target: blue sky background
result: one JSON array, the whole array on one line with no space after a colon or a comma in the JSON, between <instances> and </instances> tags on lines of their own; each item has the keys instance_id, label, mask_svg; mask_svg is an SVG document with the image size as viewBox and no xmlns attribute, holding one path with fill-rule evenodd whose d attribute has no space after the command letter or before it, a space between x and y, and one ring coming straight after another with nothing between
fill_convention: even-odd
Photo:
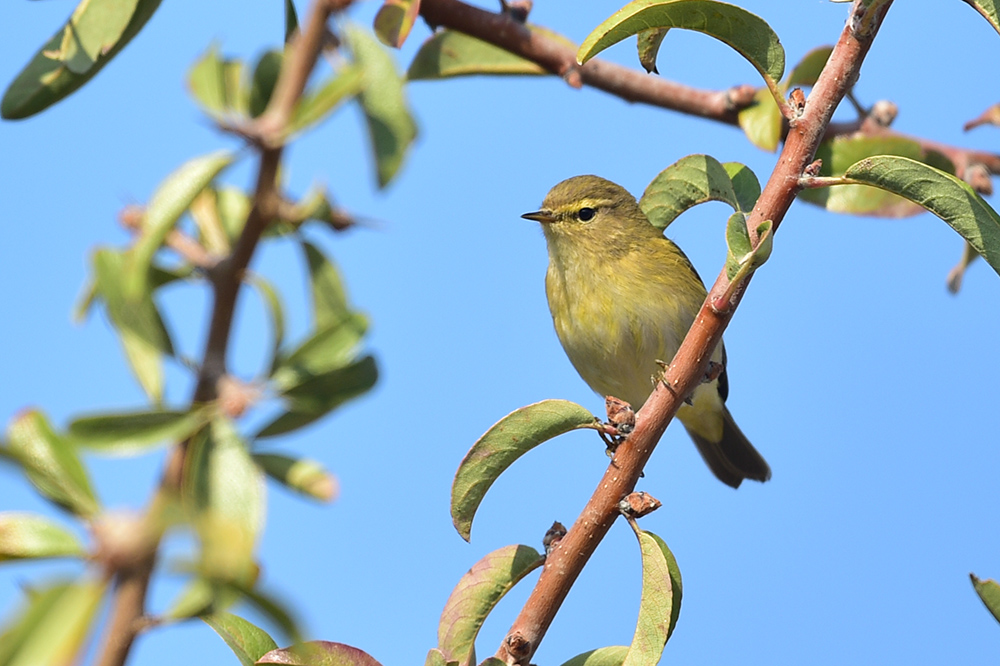
<instances>
[{"instance_id":1,"label":"blue sky background","mask_svg":"<svg viewBox=\"0 0 1000 666\"><path fill-rule=\"evenodd\" d=\"M574 91L554 77L415 82L407 91L421 133L397 182L377 192L360 112L349 106L289 150L284 171L292 194L325 182L341 205L378 223L340 235L309 232L340 263L353 303L374 322L367 346L378 357L381 379L373 391L320 423L269 446L322 460L338 477L342 496L332 505L311 504L270 485L267 530L260 549L264 585L300 610L309 636L357 645L388 666L418 663L435 643L438 615L454 583L477 559L508 543L538 544L553 519L571 524L606 468L603 447L592 433L576 433L549 442L514 465L486 496L468 545L454 533L447 510L451 478L465 451L492 423L517 407L546 398L570 398L601 414L603 402L577 377L554 336L542 288L547 257L541 232L518 215L536 208L551 185L577 173L600 173L638 194L662 168L693 152L746 163L765 181L775 161L733 128L625 102L593 90ZM973 265L957 298L945 292L944 278L962 251L960 238L933 215L893 221L837 216L797 202L781 226L770 262L759 272L727 333L732 413L773 467L773 481L732 490L711 477L681 427L670 427L639 485L665 504L641 523L669 543L683 573L685 601L664 664L997 663L1000 629L975 595L967 576L1000 577L1000 527L995 483L1000 460L997 388L1000 279L981 262ZM73 97L29 121L0 123L0 192L6 221L0 251L0 413L6 419L25 406L41 406L59 425L80 412L141 406L144 400L100 311L77 327L68 318L95 245L127 242L114 217L123 204L145 202L163 178L188 158L236 143L215 131L185 93L186 69L215 40L224 53L249 59L282 41L282 3L169 0L116 61ZM950 143L999 150L996 127L963 134L960 125L997 101L999 36L963 2L896 2L870 54L856 90L864 104L887 98L900 106L896 129ZM639 597L639 557L626 523L615 526L575 586L533 661L556 665L582 651L631 640ZM665 41L658 65L662 75L707 89L758 81L748 63L703 35L674 32ZM772 23L793 64L811 48L837 40L848 4L746 0L743 5ZM73 9L67 0L5 3L0 11L0 83L7 84ZM198 622L150 632L136 645L132 665L238 663L209 628ZM100 495L109 507L140 507L162 469L162 452L135 459L89 459ZM708 281L723 263L725 206L711 203L683 216L670 230ZM308 328L304 274L294 245L278 242L255 257L254 266L284 290L293 340ZM176 344L189 355L200 355L209 302L199 286L164 293ZM250 378L270 343L260 302L249 291L241 301L232 363L237 374ZM538 4L532 19L578 41L619 6L616 1ZM75 569L70 563L0 567L0 614L11 612L22 584ZM492 654L530 589L532 576L505 599L480 633L479 656ZM0 509L52 512L9 467L0 469ZM191 393L190 377L175 367L168 374L168 400L181 405ZM155 612L170 602L180 579L158 578L149 603ZM421 22L398 57L403 68L429 31ZM252 186L252 161L225 175L233 185ZM369 1L351 10L352 19L369 25L378 5ZM603 55L635 66L634 49L623 43ZM190 553L190 542L170 542L171 555Z\"/></svg>"}]
</instances>

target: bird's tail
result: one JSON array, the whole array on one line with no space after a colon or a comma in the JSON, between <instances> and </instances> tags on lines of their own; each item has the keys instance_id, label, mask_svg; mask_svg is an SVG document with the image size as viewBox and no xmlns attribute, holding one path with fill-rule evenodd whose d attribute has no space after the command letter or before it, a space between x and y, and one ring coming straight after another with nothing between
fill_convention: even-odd
<instances>
[{"instance_id":1,"label":"bird's tail","mask_svg":"<svg viewBox=\"0 0 1000 666\"><path fill-rule=\"evenodd\" d=\"M700 454L715 476L724 483L737 489L745 478L763 482L769 480L772 474L769 465L741 431L728 410L723 406L723 422L722 435L720 441L713 441L697 433L691 428L686 429L694 441Z\"/></svg>"}]
</instances>

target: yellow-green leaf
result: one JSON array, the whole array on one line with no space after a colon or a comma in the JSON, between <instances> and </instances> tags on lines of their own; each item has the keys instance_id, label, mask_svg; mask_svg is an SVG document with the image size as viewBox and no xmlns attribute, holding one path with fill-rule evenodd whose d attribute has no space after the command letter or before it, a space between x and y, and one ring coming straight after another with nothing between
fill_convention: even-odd
<instances>
[{"instance_id":1,"label":"yellow-green leaf","mask_svg":"<svg viewBox=\"0 0 1000 666\"><path fill-rule=\"evenodd\" d=\"M546 75L550 73L539 65L494 45L457 31L444 29L435 32L420 48L410 65L407 74L409 80L430 80L460 76L483 75ZM525 26L530 30L561 42L570 48L576 48L575 44L558 34L537 26Z\"/></svg>"},{"instance_id":2,"label":"yellow-green leaf","mask_svg":"<svg viewBox=\"0 0 1000 666\"><path fill-rule=\"evenodd\" d=\"M344 101L358 95L363 88L364 76L363 70L355 65L349 65L332 75L326 82L315 89L306 92L297 104L289 125L289 133L295 133L303 131L322 121Z\"/></svg>"},{"instance_id":3,"label":"yellow-green leaf","mask_svg":"<svg viewBox=\"0 0 1000 666\"><path fill-rule=\"evenodd\" d=\"M739 125L750 141L757 147L774 153L780 141L783 125L783 117L773 97L767 88L760 88L754 95L754 104L739 111L738 118Z\"/></svg>"},{"instance_id":4,"label":"yellow-green leaf","mask_svg":"<svg viewBox=\"0 0 1000 666\"><path fill-rule=\"evenodd\" d=\"M383 44L395 48L400 48L408 36L419 14L420 0L386 0L377 13L374 22L374 30L376 35Z\"/></svg>"},{"instance_id":5,"label":"yellow-green leaf","mask_svg":"<svg viewBox=\"0 0 1000 666\"><path fill-rule=\"evenodd\" d=\"M261 657L257 662L258 666L380 666L382 665L370 655L362 650L345 644L328 641L315 640L297 644L287 648L274 650Z\"/></svg>"},{"instance_id":6,"label":"yellow-green leaf","mask_svg":"<svg viewBox=\"0 0 1000 666\"><path fill-rule=\"evenodd\" d=\"M190 411L162 410L142 410L127 412L96 414L79 417L70 422L68 432L74 444L100 452L118 455L132 455L144 452L155 446L167 443L176 443L189 437L208 422L210 415L208 408L203 407Z\"/></svg>"},{"instance_id":7,"label":"yellow-green leaf","mask_svg":"<svg viewBox=\"0 0 1000 666\"><path fill-rule=\"evenodd\" d=\"M589 651L576 656L566 662L561 666L620 666L622 665L629 650L629 646L609 646Z\"/></svg>"},{"instance_id":8,"label":"yellow-green leaf","mask_svg":"<svg viewBox=\"0 0 1000 666\"><path fill-rule=\"evenodd\" d=\"M826 64L833 49L831 46L821 46L810 51L797 63L790 73L787 82L782 88L786 90L794 86L813 86Z\"/></svg>"},{"instance_id":9,"label":"yellow-green leaf","mask_svg":"<svg viewBox=\"0 0 1000 666\"><path fill-rule=\"evenodd\" d=\"M976 592L986 607L997 621L1000 622L1000 585L992 579L982 580L977 577L973 574L969 575Z\"/></svg>"},{"instance_id":10,"label":"yellow-green leaf","mask_svg":"<svg viewBox=\"0 0 1000 666\"><path fill-rule=\"evenodd\" d=\"M1000 33L1000 9L997 0L963 0L968 4L974 8L978 12Z\"/></svg>"},{"instance_id":11,"label":"yellow-green leaf","mask_svg":"<svg viewBox=\"0 0 1000 666\"><path fill-rule=\"evenodd\" d=\"M43 414L35 409L21 412L7 428L8 451L21 465L30 481L41 494L56 504L81 517L91 517L97 513L99 504L92 488L86 471L75 449L65 438L54 431Z\"/></svg>"},{"instance_id":12,"label":"yellow-green leaf","mask_svg":"<svg viewBox=\"0 0 1000 666\"><path fill-rule=\"evenodd\" d=\"M0 516L0 561L10 560L67 557L85 557L86 551L75 535L59 525L41 516L26 513L2 512Z\"/></svg>"},{"instance_id":13,"label":"yellow-green leaf","mask_svg":"<svg viewBox=\"0 0 1000 666\"><path fill-rule=\"evenodd\" d=\"M319 462L303 458L294 458L280 454L266 453L253 453L252 458L268 476L290 489L302 495L325 502L332 501L337 494L337 481Z\"/></svg>"},{"instance_id":14,"label":"yellow-green leaf","mask_svg":"<svg viewBox=\"0 0 1000 666\"><path fill-rule=\"evenodd\" d=\"M639 205L653 226L664 229L682 213L695 205L709 201L721 201L729 204L736 210L740 210L741 202L737 197L732 181L725 167L709 155L691 155L682 158L659 173L647 187L639 201Z\"/></svg>"},{"instance_id":15,"label":"yellow-green leaf","mask_svg":"<svg viewBox=\"0 0 1000 666\"><path fill-rule=\"evenodd\" d=\"M577 53L578 62L584 63L601 51L626 38L649 29L678 28L702 32L727 44L747 59L766 80L776 85L784 70L784 51L777 36L765 21L742 8L714 0L634 0L619 10L600 25L586 38Z\"/></svg>"},{"instance_id":16,"label":"yellow-green leaf","mask_svg":"<svg viewBox=\"0 0 1000 666\"><path fill-rule=\"evenodd\" d=\"M469 541L473 519L484 496L495 480L520 457L541 443L575 429L594 427L597 420L590 412L581 406L565 400L546 400L520 408L509 414L495 424L472 446L460 465L453 482L451 497L451 512L455 528L465 540Z\"/></svg>"},{"instance_id":17,"label":"yellow-green leaf","mask_svg":"<svg viewBox=\"0 0 1000 666\"><path fill-rule=\"evenodd\" d=\"M663 649L675 626L679 615L682 592L680 573L673 555L664 542L655 534L638 529L633 523L640 547L642 559L642 592L636 630L624 661L624 666L655 666L660 660Z\"/></svg>"},{"instance_id":18,"label":"yellow-green leaf","mask_svg":"<svg viewBox=\"0 0 1000 666\"><path fill-rule=\"evenodd\" d=\"M262 657L270 651L277 649L277 645L268 633L259 627L240 617L226 612L220 612L201 616L202 620L212 628L226 643L234 653L242 666L252 666Z\"/></svg>"},{"instance_id":19,"label":"yellow-green leaf","mask_svg":"<svg viewBox=\"0 0 1000 666\"><path fill-rule=\"evenodd\" d=\"M438 647L443 653L447 661L457 661L460 666L472 666L474 658L474 643L483 622L502 597L529 573L544 564L544 558L533 548L522 545L514 545L501 548L488 554L474 565L460 580L452 592L443 609L438 628Z\"/></svg>"}]
</instances>

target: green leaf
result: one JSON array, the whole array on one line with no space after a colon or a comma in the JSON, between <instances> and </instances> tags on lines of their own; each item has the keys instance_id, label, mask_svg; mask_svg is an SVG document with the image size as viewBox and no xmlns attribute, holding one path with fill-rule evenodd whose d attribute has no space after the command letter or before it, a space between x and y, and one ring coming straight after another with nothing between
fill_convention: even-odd
<instances>
[{"instance_id":1,"label":"green leaf","mask_svg":"<svg viewBox=\"0 0 1000 666\"><path fill-rule=\"evenodd\" d=\"M474 516L484 496L495 480L520 457L538 445L557 436L576 429L594 427L597 420L588 410L574 403L563 400L546 400L520 408L507 415L490 428L472 447L459 466L452 486L451 509L454 527L465 540L469 540Z\"/></svg>"},{"instance_id":2,"label":"green leaf","mask_svg":"<svg viewBox=\"0 0 1000 666\"><path fill-rule=\"evenodd\" d=\"M388 47L400 48L408 36L419 14L420 0L386 0L376 15L374 21L374 31L379 40Z\"/></svg>"},{"instance_id":3,"label":"green leaf","mask_svg":"<svg viewBox=\"0 0 1000 666\"><path fill-rule=\"evenodd\" d=\"M838 137L820 144L815 157L823 161L819 176L840 176L850 167L866 158L883 155L899 156L926 163L953 173L955 168L942 154L925 151L917 142L901 137ZM808 189L801 191L798 197L806 202L822 206L833 212L896 218L910 216L922 212L922 208L890 192L858 185L845 185L834 188Z\"/></svg>"},{"instance_id":4,"label":"green leaf","mask_svg":"<svg viewBox=\"0 0 1000 666\"><path fill-rule=\"evenodd\" d=\"M269 423L255 435L255 439L261 439L292 431L314 422L347 401L368 391L377 381L377 368L373 357L367 356L352 364L324 373L310 377L293 386L287 387L284 394L289 402L288 410Z\"/></svg>"},{"instance_id":5,"label":"green leaf","mask_svg":"<svg viewBox=\"0 0 1000 666\"><path fill-rule=\"evenodd\" d=\"M42 47L8 87L0 104L0 116L7 120L21 119L34 115L71 94L98 73L142 28L159 6L161 0L82 0L68 22ZM73 44L85 33L87 45L83 52L73 52L70 62L64 61L64 45ZM131 11L123 30L120 26L125 14ZM85 55L88 48L93 52L93 58Z\"/></svg>"},{"instance_id":6,"label":"green leaf","mask_svg":"<svg viewBox=\"0 0 1000 666\"><path fill-rule=\"evenodd\" d=\"M1000 586L993 579L982 580L970 573L970 578L976 592L986 607L997 621L1000 622Z\"/></svg>"},{"instance_id":7,"label":"green leaf","mask_svg":"<svg viewBox=\"0 0 1000 666\"><path fill-rule=\"evenodd\" d=\"M252 455L254 460L268 476L290 489L302 495L326 502L332 501L337 494L337 483L335 477L325 470L321 464L315 461L302 458L298 459L278 454L256 453Z\"/></svg>"},{"instance_id":8,"label":"green leaf","mask_svg":"<svg viewBox=\"0 0 1000 666\"><path fill-rule=\"evenodd\" d=\"M220 612L201 616L202 620L212 628L226 643L234 653L243 666L254 666L258 659L278 647L274 640L261 628L238 616L225 612Z\"/></svg>"},{"instance_id":9,"label":"green leaf","mask_svg":"<svg viewBox=\"0 0 1000 666\"><path fill-rule=\"evenodd\" d=\"M776 85L784 70L784 51L777 36L765 21L742 8L713 0L635 0L619 10L600 25L586 38L577 53L578 63L583 64L600 52L621 40L649 29L678 28L701 32L726 43L748 60L766 80Z\"/></svg>"},{"instance_id":10,"label":"green leaf","mask_svg":"<svg viewBox=\"0 0 1000 666\"><path fill-rule=\"evenodd\" d=\"M25 513L3 512L0 515L0 561L26 559L65 557L86 557L86 551L75 535L59 525L40 516Z\"/></svg>"},{"instance_id":11,"label":"green leaf","mask_svg":"<svg viewBox=\"0 0 1000 666\"><path fill-rule=\"evenodd\" d=\"M486 618L502 597L530 572L540 567L545 559L533 548L522 545L511 545L493 551L480 560L461 578L448 599L442 612L438 629L438 647L444 654L447 661L457 661L462 666L470 666L474 661L474 645L476 637Z\"/></svg>"},{"instance_id":12,"label":"green leaf","mask_svg":"<svg viewBox=\"0 0 1000 666\"><path fill-rule=\"evenodd\" d=\"M234 160L235 155L229 151L217 151L210 154L193 159L185 163L164 180L153 195L143 217L139 238L129 253L124 278L123 292L131 302L141 300L148 290L149 273L153 256L163 244L167 236L198 194L206 188L216 176Z\"/></svg>"},{"instance_id":13,"label":"green leaf","mask_svg":"<svg viewBox=\"0 0 1000 666\"><path fill-rule=\"evenodd\" d=\"M695 205L709 201L723 201L738 210L741 204L734 191L732 181L725 167L712 157L705 155L690 155L679 160L659 173L647 187L638 204L655 228L665 229L678 215Z\"/></svg>"},{"instance_id":14,"label":"green leaf","mask_svg":"<svg viewBox=\"0 0 1000 666\"><path fill-rule=\"evenodd\" d=\"M757 226L758 244L756 249L752 247L751 240L746 225L746 216L742 213L736 212L728 219L726 235L728 251L726 266L728 279L733 283L760 267L769 258L772 247L772 237L771 233L773 226L770 220L764 222Z\"/></svg>"},{"instance_id":15,"label":"green leaf","mask_svg":"<svg viewBox=\"0 0 1000 666\"><path fill-rule=\"evenodd\" d=\"M963 0L979 13L1000 33L1000 9L996 0Z\"/></svg>"},{"instance_id":16,"label":"green leaf","mask_svg":"<svg viewBox=\"0 0 1000 666\"><path fill-rule=\"evenodd\" d=\"M29 480L42 495L56 504L79 516L92 517L98 512L99 504L93 491L86 471L74 448L65 438L54 432L44 415L40 411L30 410L19 413L8 427L7 436L9 444L7 450L21 465Z\"/></svg>"},{"instance_id":17,"label":"green leaf","mask_svg":"<svg viewBox=\"0 0 1000 666\"><path fill-rule=\"evenodd\" d=\"M350 314L343 282L338 271L331 261L314 245L304 239L301 244L308 265L314 322L317 329L325 327L331 323L341 321Z\"/></svg>"},{"instance_id":18,"label":"green leaf","mask_svg":"<svg viewBox=\"0 0 1000 666\"><path fill-rule=\"evenodd\" d=\"M118 455L133 455L145 452L160 444L178 442L188 438L207 423L210 417L209 409L202 407L192 411L146 410L118 413L97 414L79 417L69 424L68 433L74 444L100 452Z\"/></svg>"},{"instance_id":19,"label":"green leaf","mask_svg":"<svg viewBox=\"0 0 1000 666\"><path fill-rule=\"evenodd\" d=\"M813 86L826 64L833 50L832 46L820 46L807 53L792 70L783 88L785 90L795 86Z\"/></svg>"},{"instance_id":20,"label":"green leaf","mask_svg":"<svg viewBox=\"0 0 1000 666\"><path fill-rule=\"evenodd\" d=\"M348 65L332 76L325 83L313 90L307 92L297 104L289 125L289 133L294 134L308 129L322 121L343 102L358 95L362 91L364 82L364 71L360 66Z\"/></svg>"},{"instance_id":21,"label":"green leaf","mask_svg":"<svg viewBox=\"0 0 1000 666\"><path fill-rule=\"evenodd\" d=\"M749 140L757 147L770 152L775 152L780 141L783 127L783 117L770 91L766 88L759 88L755 94L754 99L754 104L739 111L738 122Z\"/></svg>"},{"instance_id":22,"label":"green leaf","mask_svg":"<svg viewBox=\"0 0 1000 666\"><path fill-rule=\"evenodd\" d=\"M676 624L680 609L682 590L680 573L673 555L665 543L655 534L638 529L633 522L633 527L639 541L642 560L642 593L636 630L624 662L624 666L655 666L660 660L663 649Z\"/></svg>"},{"instance_id":23,"label":"green leaf","mask_svg":"<svg viewBox=\"0 0 1000 666\"><path fill-rule=\"evenodd\" d=\"M299 624L293 616L291 611L282 603L271 595L265 593L258 589L252 588L237 581L228 584L232 590L240 593L245 601L255 608L259 613L272 622L291 643L299 643L303 640L299 628Z\"/></svg>"},{"instance_id":24,"label":"green leaf","mask_svg":"<svg viewBox=\"0 0 1000 666\"><path fill-rule=\"evenodd\" d=\"M272 343L270 357L267 364L268 374L272 373L278 362L279 352L284 340L285 325L284 310L278 293L270 282L258 274L248 274L248 281L259 293L267 311L268 317L271 327L271 333Z\"/></svg>"},{"instance_id":25,"label":"green leaf","mask_svg":"<svg viewBox=\"0 0 1000 666\"><path fill-rule=\"evenodd\" d=\"M660 46L670 28L653 28L655 29L643 30L637 34L637 48L640 63L648 73L658 73L656 65L656 60Z\"/></svg>"},{"instance_id":26,"label":"green leaf","mask_svg":"<svg viewBox=\"0 0 1000 666\"><path fill-rule=\"evenodd\" d=\"M192 66L188 73L188 86L191 94L195 100L208 115L216 118L220 117L229 111L228 105L224 62L220 57L217 44L212 44L209 48Z\"/></svg>"},{"instance_id":27,"label":"green leaf","mask_svg":"<svg viewBox=\"0 0 1000 666\"><path fill-rule=\"evenodd\" d=\"M448 661L442 651L436 647L429 650L425 660L425 666L458 666L458 661Z\"/></svg>"},{"instance_id":28,"label":"green leaf","mask_svg":"<svg viewBox=\"0 0 1000 666\"><path fill-rule=\"evenodd\" d=\"M460 76L481 75L549 75L550 72L533 62L516 55L504 49L457 31L445 29L437 31L422 45L408 68L407 77L410 81L421 80L433 80ZM577 46L564 37L541 27L525 26L530 31L561 42L572 49Z\"/></svg>"},{"instance_id":29,"label":"green leaf","mask_svg":"<svg viewBox=\"0 0 1000 666\"><path fill-rule=\"evenodd\" d=\"M282 67L283 59L283 52L276 50L270 50L263 53L256 63L253 75L249 98L249 112L252 117L258 117L263 113L269 102Z\"/></svg>"},{"instance_id":30,"label":"green leaf","mask_svg":"<svg viewBox=\"0 0 1000 666\"><path fill-rule=\"evenodd\" d=\"M863 160L847 169L845 177L855 182L880 188L897 194L937 215L965 238L968 243L1000 274L1000 216L965 182L950 174L917 161L902 157L878 156Z\"/></svg>"},{"instance_id":31,"label":"green leaf","mask_svg":"<svg viewBox=\"0 0 1000 666\"><path fill-rule=\"evenodd\" d=\"M261 473L251 458L244 442L228 419L217 417L208 428L192 438L185 469L182 496L195 515L195 526L202 542L200 572L212 579L247 584L257 575L253 561L254 551L264 523L265 499Z\"/></svg>"},{"instance_id":32,"label":"green leaf","mask_svg":"<svg viewBox=\"0 0 1000 666\"><path fill-rule=\"evenodd\" d=\"M234 244L242 232L249 215L252 205L249 197L242 190L232 187L222 187L216 192L217 202L217 208L220 220L230 240L230 244Z\"/></svg>"},{"instance_id":33,"label":"green leaf","mask_svg":"<svg viewBox=\"0 0 1000 666\"><path fill-rule=\"evenodd\" d=\"M107 581L82 579L76 583L60 582L33 589L27 600L13 616L13 620L0 631L0 663L4 666L61 666L76 662L96 617L99 606L107 585Z\"/></svg>"},{"instance_id":34,"label":"green leaf","mask_svg":"<svg viewBox=\"0 0 1000 666\"><path fill-rule=\"evenodd\" d=\"M285 0L285 42L287 45L298 30L299 26L297 13L294 4L292 0Z\"/></svg>"},{"instance_id":35,"label":"green leaf","mask_svg":"<svg viewBox=\"0 0 1000 666\"><path fill-rule=\"evenodd\" d=\"M761 193L761 187L755 174L745 165L735 162L727 162L722 165L731 180L734 193L738 204L736 210L748 214L752 211Z\"/></svg>"},{"instance_id":36,"label":"green leaf","mask_svg":"<svg viewBox=\"0 0 1000 666\"><path fill-rule=\"evenodd\" d=\"M150 293L145 293L137 303L128 301L123 292L124 269L125 259L121 252L100 247L93 255L94 270L97 292L104 302L108 316L119 335L130 366L147 395L157 404L162 398L162 387L163 377L160 357L164 354L173 354L172 341Z\"/></svg>"},{"instance_id":37,"label":"green leaf","mask_svg":"<svg viewBox=\"0 0 1000 666\"><path fill-rule=\"evenodd\" d=\"M410 145L416 137L416 126L407 107L403 89L403 81L398 74L392 59L380 44L368 32L353 26L347 26L344 34L356 62L364 71L362 91L358 97L365 115L376 163L379 187L384 187L395 177Z\"/></svg>"},{"instance_id":38,"label":"green leaf","mask_svg":"<svg viewBox=\"0 0 1000 666\"><path fill-rule=\"evenodd\" d=\"M589 651L576 656L566 662L561 666L620 666L622 665L629 650L629 646L609 646Z\"/></svg>"},{"instance_id":39,"label":"green leaf","mask_svg":"<svg viewBox=\"0 0 1000 666\"><path fill-rule=\"evenodd\" d=\"M332 322L309 337L290 353L279 356L275 365L272 379L279 391L298 385L310 377L343 367L355 357L359 345L368 328L368 318L360 314L351 314L342 320Z\"/></svg>"},{"instance_id":40,"label":"green leaf","mask_svg":"<svg viewBox=\"0 0 1000 666\"><path fill-rule=\"evenodd\" d=\"M258 666L276 665L287 666L382 666L372 656L360 649L340 643L316 640L298 644L288 648L274 650L261 657L257 662Z\"/></svg>"}]
</instances>

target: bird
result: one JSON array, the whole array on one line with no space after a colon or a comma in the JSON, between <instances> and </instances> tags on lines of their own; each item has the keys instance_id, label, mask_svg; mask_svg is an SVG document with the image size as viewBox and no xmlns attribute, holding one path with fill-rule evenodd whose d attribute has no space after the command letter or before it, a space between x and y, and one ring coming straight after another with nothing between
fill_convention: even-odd
<instances>
[{"instance_id":1,"label":"bird","mask_svg":"<svg viewBox=\"0 0 1000 666\"><path fill-rule=\"evenodd\" d=\"M550 189L539 210L523 214L523 218L539 222L546 238L549 261L545 282L547 298L557 336L576 371L596 393L625 400L639 410L652 391L662 361L671 362L707 295L705 286L683 251L652 225L634 197L622 186L595 175L581 175L562 181ZM737 489L745 478L764 482L771 478L770 466L742 433L725 404L729 389L724 345L720 342L711 359L723 368L716 378L699 385L676 413L712 473L726 485Z\"/></svg>"}]
</instances>

